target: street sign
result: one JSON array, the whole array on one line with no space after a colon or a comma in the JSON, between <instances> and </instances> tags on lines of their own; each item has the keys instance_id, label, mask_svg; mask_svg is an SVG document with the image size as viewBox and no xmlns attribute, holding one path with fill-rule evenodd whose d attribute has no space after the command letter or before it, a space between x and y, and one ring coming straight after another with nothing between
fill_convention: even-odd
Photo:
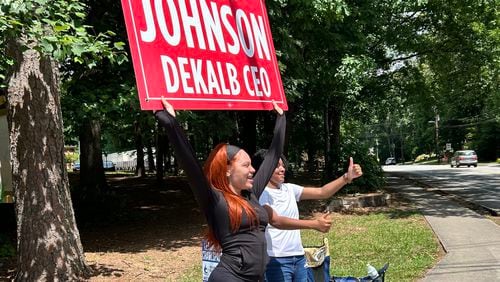
<instances>
[{"instance_id":1,"label":"street sign","mask_svg":"<svg viewBox=\"0 0 500 282\"><path fill-rule=\"evenodd\" d=\"M451 151L452 147L451 149L451 143L446 143L446 151Z\"/></svg>"},{"instance_id":2,"label":"street sign","mask_svg":"<svg viewBox=\"0 0 500 282\"><path fill-rule=\"evenodd\" d=\"M196 0L186 1L160 0L121 0L122 4L136 79L141 109L146 110L162 109L160 98L164 96L177 109L216 109L249 110L272 109L272 99L286 111L287 107L266 10L263 0L222 0L218 1Z\"/></svg>"}]
</instances>

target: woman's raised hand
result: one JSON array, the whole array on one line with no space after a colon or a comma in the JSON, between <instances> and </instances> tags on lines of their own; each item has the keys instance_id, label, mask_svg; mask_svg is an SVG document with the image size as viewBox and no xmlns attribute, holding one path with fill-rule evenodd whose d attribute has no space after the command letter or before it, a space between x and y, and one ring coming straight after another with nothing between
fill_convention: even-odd
<instances>
[{"instance_id":1,"label":"woman's raised hand","mask_svg":"<svg viewBox=\"0 0 500 282\"><path fill-rule=\"evenodd\" d=\"M166 98L162 97L161 100L162 103L165 109L168 113L174 117L176 116L175 113L175 111L172 105L168 102Z\"/></svg>"},{"instance_id":2,"label":"woman's raised hand","mask_svg":"<svg viewBox=\"0 0 500 282\"><path fill-rule=\"evenodd\" d=\"M283 111L284 112L282 108L278 106L278 104L273 100L272 99L272 103L274 107L274 109L279 115L283 115Z\"/></svg>"}]
</instances>

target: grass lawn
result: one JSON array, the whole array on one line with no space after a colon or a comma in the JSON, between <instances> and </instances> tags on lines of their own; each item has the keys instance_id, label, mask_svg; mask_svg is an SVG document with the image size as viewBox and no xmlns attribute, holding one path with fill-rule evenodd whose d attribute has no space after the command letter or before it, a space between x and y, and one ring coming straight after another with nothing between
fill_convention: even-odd
<instances>
[{"instance_id":1,"label":"grass lawn","mask_svg":"<svg viewBox=\"0 0 500 282\"><path fill-rule=\"evenodd\" d=\"M330 273L336 276L366 276L366 263L374 265L378 269L386 263L390 264L386 277L386 281L414 281L423 276L427 270L435 264L439 257L440 247L431 230L422 216L414 211L389 210L381 212L353 215L333 214L334 225L327 235L329 241L331 258ZM317 245L321 242L322 234L307 230L302 232L303 245Z\"/></svg>"},{"instance_id":2,"label":"grass lawn","mask_svg":"<svg viewBox=\"0 0 500 282\"><path fill-rule=\"evenodd\" d=\"M386 277L386 281L415 281L423 276L427 270L435 264L439 257L440 251L439 244L434 235L422 216L416 212L411 210L387 209L388 210L366 212L355 214L346 214L336 213L332 214L333 224L332 228L328 234L323 234L315 231L305 230L301 233L304 246L313 245L319 245L322 241L323 236L327 236L329 241L331 260L330 274L337 276L366 276L366 263L373 264L377 269L387 262L390 264ZM201 281L201 260L182 275L181 281Z\"/></svg>"}]
</instances>

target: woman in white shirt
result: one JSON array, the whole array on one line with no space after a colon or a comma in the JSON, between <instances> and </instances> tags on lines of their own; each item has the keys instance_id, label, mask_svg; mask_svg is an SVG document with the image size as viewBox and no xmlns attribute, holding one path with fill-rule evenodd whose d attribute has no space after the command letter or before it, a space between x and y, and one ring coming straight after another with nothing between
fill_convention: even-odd
<instances>
[{"instance_id":1,"label":"woman in white shirt","mask_svg":"<svg viewBox=\"0 0 500 282\"><path fill-rule=\"evenodd\" d=\"M320 187L305 187L290 183L284 183L286 169L285 158L282 156L271 178L264 191L259 198L259 203L266 208L272 208L278 215L298 219L299 217L297 202L301 200L320 199L326 199L330 197L338 191L344 186L362 175L362 169L358 164L354 164L351 156L348 170L344 175ZM306 281L307 275L305 264L306 262L300 234L300 230L282 230L269 225L266 229L265 235L267 243L267 252L270 257L270 260L267 266L265 275L266 281L272 282L287 281ZM257 170L267 150L260 150L254 156L252 160L252 164Z\"/></svg>"}]
</instances>

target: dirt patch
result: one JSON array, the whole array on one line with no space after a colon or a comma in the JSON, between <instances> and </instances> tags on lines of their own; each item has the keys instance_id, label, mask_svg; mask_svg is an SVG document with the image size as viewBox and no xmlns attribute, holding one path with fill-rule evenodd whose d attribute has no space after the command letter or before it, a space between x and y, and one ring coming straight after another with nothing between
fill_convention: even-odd
<instances>
[{"instance_id":1,"label":"dirt patch","mask_svg":"<svg viewBox=\"0 0 500 282\"><path fill-rule=\"evenodd\" d=\"M119 219L106 225L92 225L86 224L86 228L81 229L81 236L87 261L95 274L89 281L177 281L180 275L201 259L201 249L200 244L204 228L204 219L185 180L181 178L172 177L167 179L163 187L158 187L153 177L144 179L139 179L131 177L114 177L108 180L114 192L124 197L121 201L125 203L117 217Z\"/></svg>"}]
</instances>

